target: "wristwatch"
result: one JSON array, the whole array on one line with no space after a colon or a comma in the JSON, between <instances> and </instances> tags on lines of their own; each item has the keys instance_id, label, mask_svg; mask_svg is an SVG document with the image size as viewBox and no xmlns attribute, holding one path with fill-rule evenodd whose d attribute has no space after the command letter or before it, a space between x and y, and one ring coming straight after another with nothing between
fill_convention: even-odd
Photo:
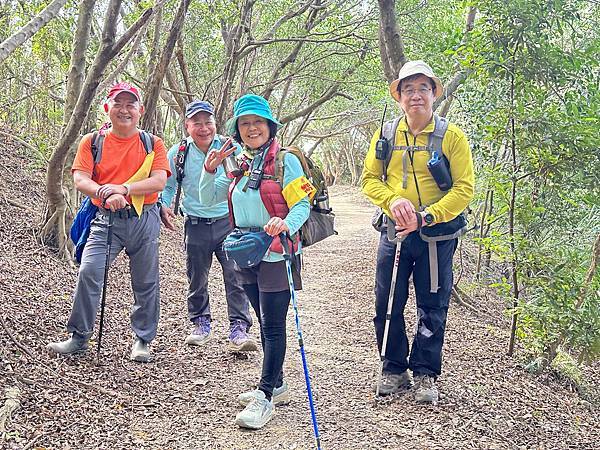
<instances>
[{"instance_id":1,"label":"wristwatch","mask_svg":"<svg viewBox=\"0 0 600 450\"><path fill-rule=\"evenodd\" d=\"M423 219L423 220L427 226L432 225L435 219L433 215L429 212L425 210L424 212Z\"/></svg>"}]
</instances>

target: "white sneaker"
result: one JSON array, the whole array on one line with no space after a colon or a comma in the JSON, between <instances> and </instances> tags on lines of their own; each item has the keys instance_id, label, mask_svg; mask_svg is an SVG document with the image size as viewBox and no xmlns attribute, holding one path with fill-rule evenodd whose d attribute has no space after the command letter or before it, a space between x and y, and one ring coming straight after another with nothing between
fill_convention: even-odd
<instances>
[{"instance_id":1,"label":"white sneaker","mask_svg":"<svg viewBox=\"0 0 600 450\"><path fill-rule=\"evenodd\" d=\"M89 338L80 336L75 333L73 333L71 337L66 341L49 343L46 348L51 351L58 354L67 355L82 353L88 350L89 344L88 342Z\"/></svg>"},{"instance_id":2,"label":"white sneaker","mask_svg":"<svg viewBox=\"0 0 600 450\"><path fill-rule=\"evenodd\" d=\"M274 406L273 401L268 401L265 396L264 392L258 391L255 398L248 404L244 410L237 414L235 422L239 427L253 429L260 429L273 417L274 411Z\"/></svg>"},{"instance_id":3,"label":"white sneaker","mask_svg":"<svg viewBox=\"0 0 600 450\"><path fill-rule=\"evenodd\" d=\"M272 399L274 405L279 406L288 404L290 401L290 394L288 386L285 380L281 386L273 390ZM238 401L241 405L246 406L254 399L258 398L258 393L262 391L256 389L238 395Z\"/></svg>"},{"instance_id":4,"label":"white sneaker","mask_svg":"<svg viewBox=\"0 0 600 450\"><path fill-rule=\"evenodd\" d=\"M148 362L150 358L150 353L148 343L144 341L140 338L136 336L131 350L130 359L134 361L141 362Z\"/></svg>"}]
</instances>

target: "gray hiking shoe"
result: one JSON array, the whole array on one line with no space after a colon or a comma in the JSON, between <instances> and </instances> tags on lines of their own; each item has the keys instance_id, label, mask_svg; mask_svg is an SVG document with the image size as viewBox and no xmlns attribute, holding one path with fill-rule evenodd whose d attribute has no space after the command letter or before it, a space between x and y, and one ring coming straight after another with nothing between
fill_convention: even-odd
<instances>
[{"instance_id":1,"label":"gray hiking shoe","mask_svg":"<svg viewBox=\"0 0 600 450\"><path fill-rule=\"evenodd\" d=\"M274 406L287 405L290 401L290 394L288 386L285 380L281 386L273 390L272 399ZM238 395L238 401L241 405L246 406L252 401L260 397L259 391L262 395L262 391L256 389Z\"/></svg>"},{"instance_id":2,"label":"gray hiking shoe","mask_svg":"<svg viewBox=\"0 0 600 450\"><path fill-rule=\"evenodd\" d=\"M248 335L247 330L247 323L238 320L233 322L230 326L230 332L229 343L228 347L230 351L235 352L242 352L257 351L257 346L255 341Z\"/></svg>"},{"instance_id":3,"label":"gray hiking shoe","mask_svg":"<svg viewBox=\"0 0 600 450\"><path fill-rule=\"evenodd\" d=\"M186 337L185 343L189 345L194 345L198 346L203 345L210 341L213 336L210 321L210 317L206 316L201 316L193 320L195 327L191 334Z\"/></svg>"},{"instance_id":4,"label":"gray hiking shoe","mask_svg":"<svg viewBox=\"0 0 600 450\"><path fill-rule=\"evenodd\" d=\"M383 373L378 385L375 386L375 392L377 392L377 387L379 387L379 396L384 396L393 394L403 389L407 389L411 387L412 383L412 377L408 371L404 371L403 373L399 374L388 373L386 372Z\"/></svg>"},{"instance_id":5,"label":"gray hiking shoe","mask_svg":"<svg viewBox=\"0 0 600 450\"><path fill-rule=\"evenodd\" d=\"M414 395L415 401L425 403L436 403L439 399L439 393L433 376L425 375L419 375L415 376Z\"/></svg>"},{"instance_id":6,"label":"gray hiking shoe","mask_svg":"<svg viewBox=\"0 0 600 450\"><path fill-rule=\"evenodd\" d=\"M141 362L148 362L150 358L150 353L148 343L144 341L140 338L136 336L131 350L130 359L134 361Z\"/></svg>"},{"instance_id":7,"label":"gray hiking shoe","mask_svg":"<svg viewBox=\"0 0 600 450\"><path fill-rule=\"evenodd\" d=\"M273 402L266 399L264 392L258 391L255 398L246 406L244 410L237 414L235 421L237 425L243 428L256 429L262 428L272 417L274 413L274 406Z\"/></svg>"},{"instance_id":8,"label":"gray hiking shoe","mask_svg":"<svg viewBox=\"0 0 600 450\"><path fill-rule=\"evenodd\" d=\"M87 351L89 339L87 337L83 337L75 333L73 333L71 337L67 341L49 343L46 347L48 350L58 354L67 355L82 353Z\"/></svg>"}]
</instances>

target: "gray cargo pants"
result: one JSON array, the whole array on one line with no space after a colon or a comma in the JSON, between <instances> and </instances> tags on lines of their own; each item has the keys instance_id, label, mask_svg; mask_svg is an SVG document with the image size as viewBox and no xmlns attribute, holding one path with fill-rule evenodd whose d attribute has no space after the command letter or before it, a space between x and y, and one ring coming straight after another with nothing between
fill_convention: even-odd
<instances>
[{"instance_id":1,"label":"gray cargo pants","mask_svg":"<svg viewBox=\"0 0 600 450\"><path fill-rule=\"evenodd\" d=\"M208 287L208 277L214 254L222 267L229 320L231 324L237 321L242 321L247 324L248 329L252 324L252 320L249 310L249 300L241 284L239 276L235 270L233 261L227 259L222 246L224 240L232 228L228 217L217 219L207 219L187 216L185 223L185 236L187 255L187 271L189 282L189 287L187 300L188 306L188 316L191 321L201 316L211 316Z\"/></svg>"},{"instance_id":2,"label":"gray cargo pants","mask_svg":"<svg viewBox=\"0 0 600 450\"><path fill-rule=\"evenodd\" d=\"M127 215L117 211L114 218L110 261L110 265L123 249L129 257L132 290L134 294L134 303L130 315L131 325L135 334L145 342L150 342L155 338L158 324L160 307L158 250L158 241L160 229L159 208L153 207L143 213L141 217ZM106 256L108 216L99 211L92 223L89 237L84 249L73 299L73 308L67 326L67 330L89 338L92 334L101 296Z\"/></svg>"}]
</instances>

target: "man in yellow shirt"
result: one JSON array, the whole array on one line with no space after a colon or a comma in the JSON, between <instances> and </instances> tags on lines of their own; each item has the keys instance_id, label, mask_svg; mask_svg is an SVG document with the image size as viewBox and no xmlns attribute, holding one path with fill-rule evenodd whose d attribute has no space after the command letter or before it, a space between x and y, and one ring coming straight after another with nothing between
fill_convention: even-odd
<instances>
[{"instance_id":1,"label":"man in yellow shirt","mask_svg":"<svg viewBox=\"0 0 600 450\"><path fill-rule=\"evenodd\" d=\"M457 237L464 232L465 223L461 215L473 197L474 176L472 157L466 137L460 128L433 115L433 102L443 94L443 85L424 61L410 61L403 66L397 79L390 86L390 92L405 113L404 117L387 124L383 134L390 137L386 148L379 143L381 130L373 136L365 161L362 177L362 189L365 195L387 215L387 227L395 227L396 236L400 242L399 258L393 298L389 300L396 245L387 238L395 233L382 230L378 249L376 275L376 314L374 319L378 348L382 350L388 300L392 303L382 376L376 388L380 395L387 395L412 386L412 378L408 370L413 372L415 399L420 402L435 403L439 396L435 381L441 373L441 358L448 307L453 282L452 261L457 244ZM418 317L417 331L410 351L405 329L404 312L409 290L408 280L412 274L414 282ZM441 155L433 137L446 127L441 138ZM439 171L447 177L448 184L440 183Z\"/></svg>"}]
</instances>

